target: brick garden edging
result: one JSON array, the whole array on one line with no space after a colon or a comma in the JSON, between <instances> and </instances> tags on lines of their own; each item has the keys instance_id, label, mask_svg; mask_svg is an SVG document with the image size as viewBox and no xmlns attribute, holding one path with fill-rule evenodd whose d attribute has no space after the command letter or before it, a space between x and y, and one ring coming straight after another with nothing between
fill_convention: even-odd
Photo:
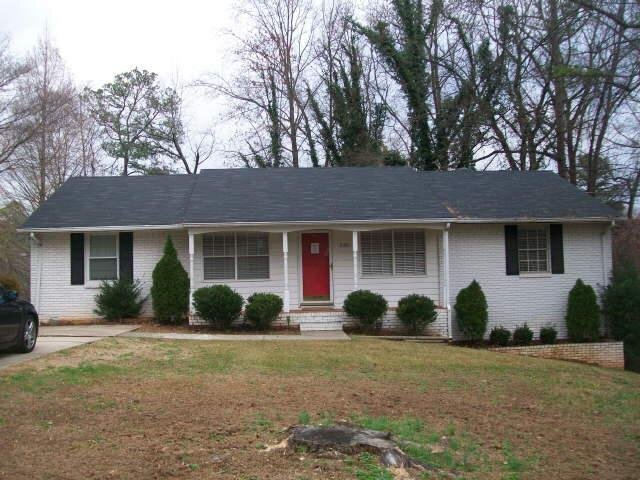
<instances>
[{"instance_id":1,"label":"brick garden edging","mask_svg":"<svg viewBox=\"0 0 640 480\"><path fill-rule=\"evenodd\" d=\"M598 343L572 343L548 345L536 345L512 347L500 347L490 348L489 351L537 357L541 358L565 360L575 361L608 368L613 368L624 369L624 355L623 342L600 342Z\"/></svg>"}]
</instances>

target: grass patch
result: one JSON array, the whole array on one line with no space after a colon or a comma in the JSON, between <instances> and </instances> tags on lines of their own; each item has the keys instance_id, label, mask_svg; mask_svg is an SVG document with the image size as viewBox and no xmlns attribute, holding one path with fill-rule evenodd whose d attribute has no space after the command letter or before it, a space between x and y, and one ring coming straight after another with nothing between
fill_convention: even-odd
<instances>
[{"instance_id":1,"label":"grass patch","mask_svg":"<svg viewBox=\"0 0 640 480\"><path fill-rule=\"evenodd\" d=\"M311 419L310 415L307 411L303 411L299 413L298 418L298 423L301 424L306 425L310 423Z\"/></svg>"},{"instance_id":2,"label":"grass patch","mask_svg":"<svg viewBox=\"0 0 640 480\"><path fill-rule=\"evenodd\" d=\"M0 371L0 427L0 444L18 441L30 448L12 453L16 463L22 465L24 478L108 476L114 464L120 465L119 478L136 478L143 467L154 477L189 473L190 464L199 465L198 478L228 478L237 472L258 478L318 478L318 467L327 478L389 478L373 457L350 458L348 473L330 459L319 459L312 455L265 459L262 447L281 440L285 429L293 423L329 425L346 418L367 428L391 431L408 454L445 472L453 472L463 478L632 478L640 468L640 375L571 363L527 358L457 347L359 339L349 342L200 342L115 338L89 344ZM154 465L141 465L141 458L129 455L133 449L154 456ZM89 467L76 448L92 448L96 454ZM187 441L188 458L181 462L175 452L177 443ZM211 463L211 451L227 460ZM473 425L473 435L464 430L463 425ZM38 450L36 459L27 450Z\"/></svg>"},{"instance_id":3,"label":"grass patch","mask_svg":"<svg viewBox=\"0 0 640 480\"><path fill-rule=\"evenodd\" d=\"M467 435L456 435L455 428L451 425L447 426L444 431L440 432L427 429L423 421L417 418L407 417L399 419L391 419L387 417L374 417L354 415L350 418L352 422L369 429L391 432L402 449L410 456L428 465L438 469L454 471L472 472L484 468L485 458L480 453L479 445Z\"/></svg>"}]
</instances>

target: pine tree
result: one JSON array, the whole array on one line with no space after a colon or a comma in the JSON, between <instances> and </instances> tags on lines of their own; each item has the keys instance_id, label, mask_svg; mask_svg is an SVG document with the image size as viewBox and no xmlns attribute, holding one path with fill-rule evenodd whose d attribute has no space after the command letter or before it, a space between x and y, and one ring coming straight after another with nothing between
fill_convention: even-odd
<instances>
[{"instance_id":1,"label":"pine tree","mask_svg":"<svg viewBox=\"0 0 640 480\"><path fill-rule=\"evenodd\" d=\"M155 319L162 323L178 323L183 319L189 308L189 292L190 284L188 275L179 260L173 243L169 235L165 243L163 256L153 269L151 293Z\"/></svg>"}]
</instances>

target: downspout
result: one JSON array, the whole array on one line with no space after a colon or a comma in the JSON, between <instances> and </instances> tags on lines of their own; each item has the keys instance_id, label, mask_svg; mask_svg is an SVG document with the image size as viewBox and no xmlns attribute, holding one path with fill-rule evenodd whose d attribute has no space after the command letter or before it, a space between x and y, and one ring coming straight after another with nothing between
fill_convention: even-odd
<instances>
[{"instance_id":1,"label":"downspout","mask_svg":"<svg viewBox=\"0 0 640 480\"><path fill-rule=\"evenodd\" d=\"M449 261L449 235L450 223L447 223L445 228L443 231L443 258L444 281L443 280L444 288L444 301L447 313L447 329L449 340L453 340L452 331L452 324L450 298L450 285L449 272L450 268Z\"/></svg>"},{"instance_id":2,"label":"downspout","mask_svg":"<svg viewBox=\"0 0 640 480\"><path fill-rule=\"evenodd\" d=\"M31 241L31 245L38 245L38 271L37 292L36 296L35 303L36 312L39 312L40 308L42 278L43 266L42 243L37 237L34 232L30 234ZM32 255L33 253L33 247L32 249Z\"/></svg>"},{"instance_id":3,"label":"downspout","mask_svg":"<svg viewBox=\"0 0 640 480\"><path fill-rule=\"evenodd\" d=\"M607 267L605 247L605 239L607 235L611 230L611 228L615 225L615 221L612 221L610 225L606 225L601 233L600 241L601 247L601 256L603 288L607 286L609 279L607 273Z\"/></svg>"}]
</instances>

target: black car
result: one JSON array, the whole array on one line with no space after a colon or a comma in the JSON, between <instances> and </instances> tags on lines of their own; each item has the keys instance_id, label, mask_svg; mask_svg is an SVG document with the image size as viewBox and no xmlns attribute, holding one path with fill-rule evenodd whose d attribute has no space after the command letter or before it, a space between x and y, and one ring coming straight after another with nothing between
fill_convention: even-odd
<instances>
[{"instance_id":1,"label":"black car","mask_svg":"<svg viewBox=\"0 0 640 480\"><path fill-rule=\"evenodd\" d=\"M0 349L5 349L10 348L21 353L27 353L32 351L35 347L38 334L38 315L33 305L25 300L19 300L16 292L0 287Z\"/></svg>"}]
</instances>

